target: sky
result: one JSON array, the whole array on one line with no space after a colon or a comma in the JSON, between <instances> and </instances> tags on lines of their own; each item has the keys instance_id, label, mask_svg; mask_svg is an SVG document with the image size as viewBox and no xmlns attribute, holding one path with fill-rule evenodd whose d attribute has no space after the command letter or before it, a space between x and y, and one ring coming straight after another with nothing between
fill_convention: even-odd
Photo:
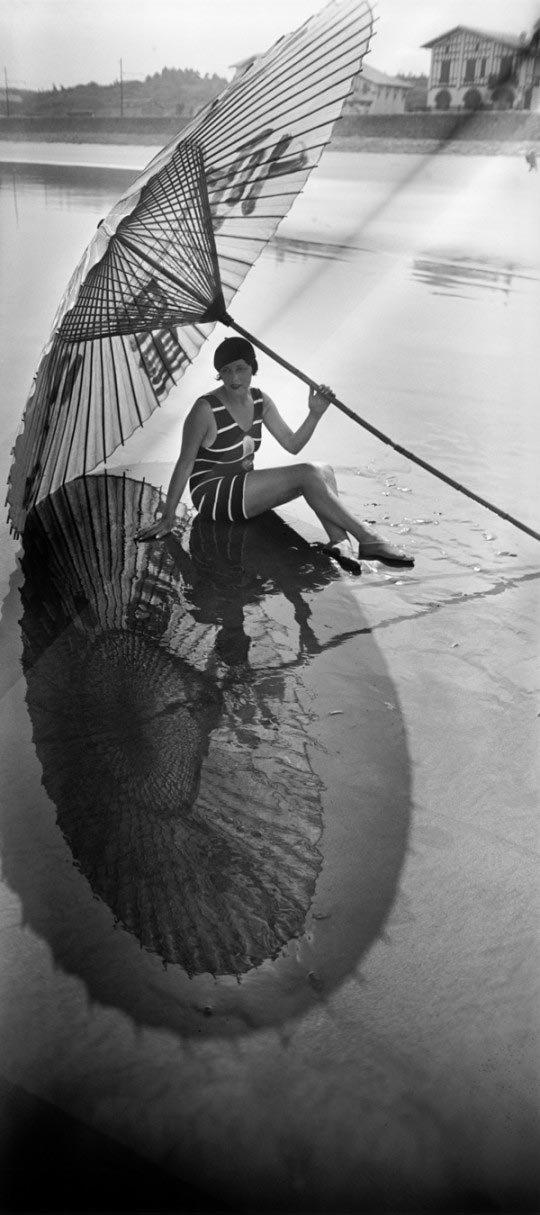
<instances>
[{"instance_id":1,"label":"sky","mask_svg":"<svg viewBox=\"0 0 540 1215\"><path fill-rule=\"evenodd\" d=\"M105 85L119 78L121 60L123 78L141 78L167 67L194 69L231 78L231 65L249 55L266 51L280 36L291 31L324 6L323 0L0 0L0 87L7 86L47 89L92 81ZM540 15L540 0L378 0L375 9L378 19L369 59L370 65L391 74L428 72L430 55L420 44L458 24L511 33L529 32Z\"/></svg>"}]
</instances>

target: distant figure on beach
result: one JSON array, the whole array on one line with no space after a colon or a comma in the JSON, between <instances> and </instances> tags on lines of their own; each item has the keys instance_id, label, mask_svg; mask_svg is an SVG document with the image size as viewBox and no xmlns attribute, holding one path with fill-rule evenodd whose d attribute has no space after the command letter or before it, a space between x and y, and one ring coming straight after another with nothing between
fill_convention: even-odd
<instances>
[{"instance_id":1,"label":"distant figure on beach","mask_svg":"<svg viewBox=\"0 0 540 1215\"><path fill-rule=\"evenodd\" d=\"M185 421L180 454L173 472L161 518L136 534L139 540L164 537L175 528L177 505L188 485L193 505L203 519L226 522L245 521L300 497L304 498L321 522L330 542L322 547L344 568L353 573L360 573L360 560L375 561L394 567L413 567L414 559L381 538L353 516L341 503L333 469L328 465L300 463L258 470L254 469L254 457L260 445L263 424L286 452L296 455L304 448L329 405L333 394L324 386L309 391L308 414L297 430L291 430L268 395L250 384L258 369L255 351L250 342L239 336L224 340L216 349L214 363L221 385L196 400ZM350 535L358 542L357 555L353 553Z\"/></svg>"},{"instance_id":2,"label":"distant figure on beach","mask_svg":"<svg viewBox=\"0 0 540 1215\"><path fill-rule=\"evenodd\" d=\"M537 171L537 159L535 149L531 149L525 153L525 158L527 163L529 167L529 171Z\"/></svg>"}]
</instances>

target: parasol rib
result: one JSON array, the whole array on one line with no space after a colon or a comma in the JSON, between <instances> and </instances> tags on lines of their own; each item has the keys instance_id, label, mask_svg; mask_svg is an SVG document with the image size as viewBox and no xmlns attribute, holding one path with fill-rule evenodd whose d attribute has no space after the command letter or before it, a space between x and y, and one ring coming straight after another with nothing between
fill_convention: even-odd
<instances>
[{"instance_id":1,"label":"parasol rib","mask_svg":"<svg viewBox=\"0 0 540 1215\"><path fill-rule=\"evenodd\" d=\"M116 237L117 241L137 255L138 260L158 271L160 275L174 285L182 289L189 290L191 294L197 298L195 290L179 277L174 275L163 267L161 263L146 253L143 253L141 249L124 237ZM200 302L206 309L208 302L201 293L199 297ZM147 325L141 325L142 328L147 329Z\"/></svg>"}]
</instances>

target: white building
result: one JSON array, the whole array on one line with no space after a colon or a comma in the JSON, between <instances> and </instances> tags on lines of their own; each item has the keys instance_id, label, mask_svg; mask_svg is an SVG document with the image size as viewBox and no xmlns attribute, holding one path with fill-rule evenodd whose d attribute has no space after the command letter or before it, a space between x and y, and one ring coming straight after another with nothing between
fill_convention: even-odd
<instances>
[{"instance_id":1,"label":"white building","mask_svg":"<svg viewBox=\"0 0 540 1215\"><path fill-rule=\"evenodd\" d=\"M404 112L407 95L410 89L414 87L412 83L399 78L388 75L368 64L364 63L361 74L355 79L353 92L346 102L344 109L344 114L395 114Z\"/></svg>"},{"instance_id":2,"label":"white building","mask_svg":"<svg viewBox=\"0 0 540 1215\"><path fill-rule=\"evenodd\" d=\"M473 109L480 106L499 109L540 109L540 61L537 56L538 40L536 33L530 41L524 33L518 36L482 30L465 26L457 26L424 44L424 48L431 50L431 63L428 87L428 105L430 109Z\"/></svg>"}]
</instances>

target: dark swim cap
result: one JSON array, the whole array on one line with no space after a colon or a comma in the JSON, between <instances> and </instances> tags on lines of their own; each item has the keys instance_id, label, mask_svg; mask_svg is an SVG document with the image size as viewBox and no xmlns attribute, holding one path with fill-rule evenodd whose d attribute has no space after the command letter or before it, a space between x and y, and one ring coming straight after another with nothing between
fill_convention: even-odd
<instances>
[{"instance_id":1,"label":"dark swim cap","mask_svg":"<svg viewBox=\"0 0 540 1215\"><path fill-rule=\"evenodd\" d=\"M240 337L232 337L224 340L217 348L214 355L214 367L218 372L225 366L234 361L242 359L251 367L253 372L256 373L258 369L258 365L254 348L248 340Z\"/></svg>"}]
</instances>

